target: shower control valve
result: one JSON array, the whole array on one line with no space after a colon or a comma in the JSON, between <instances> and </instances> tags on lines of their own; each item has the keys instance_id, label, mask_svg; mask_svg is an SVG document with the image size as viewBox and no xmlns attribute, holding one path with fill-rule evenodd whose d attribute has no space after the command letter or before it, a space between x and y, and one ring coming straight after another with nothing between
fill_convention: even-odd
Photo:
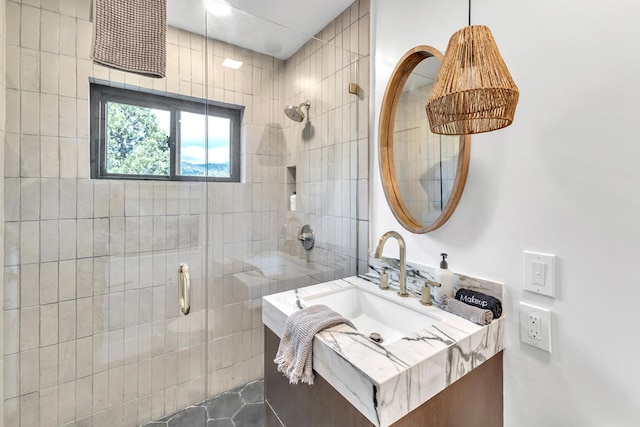
<instances>
[{"instance_id":1,"label":"shower control valve","mask_svg":"<svg viewBox=\"0 0 640 427\"><path fill-rule=\"evenodd\" d=\"M297 238L302 244L305 250L308 251L312 249L315 243L315 237L313 229L311 225L305 224L302 228L300 233Z\"/></svg>"}]
</instances>

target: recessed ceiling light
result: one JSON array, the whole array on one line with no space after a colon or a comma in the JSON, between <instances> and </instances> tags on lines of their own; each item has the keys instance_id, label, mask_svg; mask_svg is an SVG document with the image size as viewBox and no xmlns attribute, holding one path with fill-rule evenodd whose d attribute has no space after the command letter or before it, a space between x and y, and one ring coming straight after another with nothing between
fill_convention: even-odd
<instances>
[{"instance_id":1,"label":"recessed ceiling light","mask_svg":"<svg viewBox=\"0 0 640 427\"><path fill-rule=\"evenodd\" d=\"M205 7L207 11L215 15L220 16L228 16L231 12L231 6L227 2L220 0L205 0Z\"/></svg>"},{"instance_id":2,"label":"recessed ceiling light","mask_svg":"<svg viewBox=\"0 0 640 427\"><path fill-rule=\"evenodd\" d=\"M229 68L235 69L239 69L243 64L243 62L227 58L223 61L222 65Z\"/></svg>"}]
</instances>

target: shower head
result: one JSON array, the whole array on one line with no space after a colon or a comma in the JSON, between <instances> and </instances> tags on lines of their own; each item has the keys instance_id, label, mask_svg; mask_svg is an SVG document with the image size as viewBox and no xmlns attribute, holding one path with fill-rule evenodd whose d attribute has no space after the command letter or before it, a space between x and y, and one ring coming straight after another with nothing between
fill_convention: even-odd
<instances>
[{"instance_id":1,"label":"shower head","mask_svg":"<svg viewBox=\"0 0 640 427\"><path fill-rule=\"evenodd\" d=\"M305 117L305 115L302 109L303 107L307 109L307 114L310 106L308 99L306 102L302 103L298 106L292 105L287 105L284 110L285 115L294 121L298 122L302 122Z\"/></svg>"}]
</instances>

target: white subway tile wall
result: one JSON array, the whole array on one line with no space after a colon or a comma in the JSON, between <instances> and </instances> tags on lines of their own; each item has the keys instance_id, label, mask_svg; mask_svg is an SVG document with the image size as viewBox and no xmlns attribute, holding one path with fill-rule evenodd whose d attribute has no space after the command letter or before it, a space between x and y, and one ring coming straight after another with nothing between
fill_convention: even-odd
<instances>
[{"instance_id":1,"label":"white subway tile wall","mask_svg":"<svg viewBox=\"0 0 640 427\"><path fill-rule=\"evenodd\" d=\"M6 64L6 88L0 85L0 110L6 111L5 122L0 121L0 149L4 152L1 224L4 309L1 367L4 371L2 417L6 426L67 425L132 426L150 421L263 376L263 332L261 318L261 296L356 273L356 262L366 263L368 207L369 0L357 1L316 36L327 44L312 39L287 62L169 27L166 79L150 79L96 65L89 58L91 38L90 0L9 0L0 5L0 23L7 31L0 31L1 61ZM89 165L89 77L114 83L245 105L242 129L242 184L91 180ZM180 316L177 303L177 267L182 261L190 265L192 284L192 310L190 316ZM293 123L282 114L285 104L297 104L310 99L309 122ZM295 237L304 223L312 224L316 232L316 248L306 257ZM225 56L245 62L237 71L221 67ZM293 188L298 193L298 212L288 213L289 192ZM356 82L361 90L358 97L347 93L348 82ZM297 167L295 183L286 175L289 166Z\"/></svg>"}]
</instances>

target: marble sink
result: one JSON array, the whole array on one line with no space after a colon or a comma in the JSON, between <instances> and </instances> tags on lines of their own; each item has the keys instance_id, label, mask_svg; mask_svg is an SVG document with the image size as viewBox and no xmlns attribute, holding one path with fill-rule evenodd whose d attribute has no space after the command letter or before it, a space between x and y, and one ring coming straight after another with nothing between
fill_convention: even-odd
<instances>
[{"instance_id":1,"label":"marble sink","mask_svg":"<svg viewBox=\"0 0 640 427\"><path fill-rule=\"evenodd\" d=\"M502 350L504 345L504 316L485 326L480 326L433 306L423 306L414 286L408 286L410 297L400 299L395 290L380 290L377 285L359 277L350 277L270 295L263 297L262 323L281 338L286 321L291 314L310 305L323 303L354 322L358 330L342 324L318 333L313 342L313 369L368 419L374 426L383 427L389 426L430 399L463 376ZM454 275L454 290L461 286L482 291L502 299L502 284L460 275ZM383 333L386 342L376 343L369 338L369 328L380 329L384 327L391 329ZM432 270L421 269L422 277L432 277Z\"/></svg>"},{"instance_id":2,"label":"marble sink","mask_svg":"<svg viewBox=\"0 0 640 427\"><path fill-rule=\"evenodd\" d=\"M413 302L400 297L393 290L379 291L366 282L355 281L353 287L344 288L301 298L305 306L322 304L327 306L352 322L359 333L371 338L372 333L379 334L373 338L382 345L386 346L428 327L442 319L432 314L418 311L403 302Z\"/></svg>"}]
</instances>

